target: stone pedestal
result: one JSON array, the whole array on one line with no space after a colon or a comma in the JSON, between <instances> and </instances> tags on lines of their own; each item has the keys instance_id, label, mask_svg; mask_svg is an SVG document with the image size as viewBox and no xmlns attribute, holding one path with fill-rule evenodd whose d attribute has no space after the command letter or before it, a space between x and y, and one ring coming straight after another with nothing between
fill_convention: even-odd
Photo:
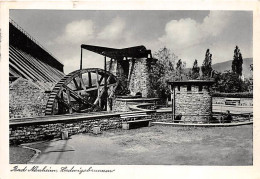
<instances>
[{"instance_id":1,"label":"stone pedestal","mask_svg":"<svg viewBox=\"0 0 260 179\"><path fill-rule=\"evenodd\" d=\"M122 123L122 129L127 130L129 130L129 123Z\"/></svg>"},{"instance_id":2,"label":"stone pedestal","mask_svg":"<svg viewBox=\"0 0 260 179\"><path fill-rule=\"evenodd\" d=\"M101 134L101 131L99 126L95 126L97 127L93 127L92 132L93 130L93 134L97 134L95 135L100 134Z\"/></svg>"},{"instance_id":3,"label":"stone pedestal","mask_svg":"<svg viewBox=\"0 0 260 179\"><path fill-rule=\"evenodd\" d=\"M68 132L69 131L65 130L61 132L61 139L64 140L68 140Z\"/></svg>"}]
</instances>

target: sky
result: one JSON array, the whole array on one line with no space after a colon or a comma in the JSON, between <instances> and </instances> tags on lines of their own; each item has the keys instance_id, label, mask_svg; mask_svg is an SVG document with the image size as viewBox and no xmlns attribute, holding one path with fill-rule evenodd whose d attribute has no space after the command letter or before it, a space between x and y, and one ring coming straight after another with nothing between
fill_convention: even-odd
<instances>
[{"instance_id":1,"label":"sky","mask_svg":"<svg viewBox=\"0 0 260 179\"><path fill-rule=\"evenodd\" d=\"M122 10L112 11L114 10L52 10L10 10L10 18L12 19L27 32L60 61L64 64L64 70L66 74L72 71L79 69L80 57L80 48L81 44L101 46L115 48L125 48L133 46L144 45L147 49L151 49L153 53L164 47L169 48L178 58L186 62L187 67L191 67L196 58L201 66L205 57L206 50L210 49L213 64L226 61L233 59L234 50L236 45L240 48L243 58L249 58L253 57L253 16L252 11L188 11L174 10L170 11L162 10L140 10L142 11L130 10L126 11ZM92 67L103 68L104 57L89 51L83 50L83 68L90 68Z\"/></svg>"}]
</instances>

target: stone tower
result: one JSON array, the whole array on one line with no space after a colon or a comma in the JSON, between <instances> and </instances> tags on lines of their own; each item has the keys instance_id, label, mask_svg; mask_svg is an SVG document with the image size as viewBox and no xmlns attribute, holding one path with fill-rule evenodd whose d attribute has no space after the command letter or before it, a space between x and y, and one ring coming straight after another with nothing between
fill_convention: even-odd
<instances>
[{"instance_id":1,"label":"stone tower","mask_svg":"<svg viewBox=\"0 0 260 179\"><path fill-rule=\"evenodd\" d=\"M134 95L141 94L143 98L144 97L151 97L150 92L151 91L150 86L150 81L149 77L152 72L151 67L151 65L155 63L157 59L147 58L131 58L133 59L129 59L120 61L116 61L116 60L112 61L108 68L108 72L109 71L115 75L116 75L121 84L125 89L129 91L131 96L136 96Z\"/></svg>"},{"instance_id":2,"label":"stone tower","mask_svg":"<svg viewBox=\"0 0 260 179\"><path fill-rule=\"evenodd\" d=\"M132 95L141 94L143 98L144 97L151 97L149 93L151 91L150 86L149 72L150 73L151 73L150 66L151 61L148 61L150 60L143 58L139 58L141 59L136 59L131 61L132 71L129 73L131 77L129 82L129 86L130 94Z\"/></svg>"},{"instance_id":3,"label":"stone tower","mask_svg":"<svg viewBox=\"0 0 260 179\"><path fill-rule=\"evenodd\" d=\"M182 120L187 121L191 121L191 122L195 121L199 122L204 123L208 121L212 113L212 97L210 91L210 86L214 83L213 81L195 80L192 80L188 81L181 81L169 82L170 86L171 86L172 98L172 105L173 103L172 110L173 116L182 115Z\"/></svg>"}]
</instances>

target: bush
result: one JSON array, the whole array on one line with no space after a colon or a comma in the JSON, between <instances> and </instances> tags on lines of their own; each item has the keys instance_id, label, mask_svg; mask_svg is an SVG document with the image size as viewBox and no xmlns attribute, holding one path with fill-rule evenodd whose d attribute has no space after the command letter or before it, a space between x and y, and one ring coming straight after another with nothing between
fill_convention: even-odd
<instances>
[{"instance_id":1,"label":"bush","mask_svg":"<svg viewBox=\"0 0 260 179\"><path fill-rule=\"evenodd\" d=\"M253 93L248 92L240 93L216 93L218 92L214 93L213 92L212 97L223 97L238 98L253 98Z\"/></svg>"}]
</instances>

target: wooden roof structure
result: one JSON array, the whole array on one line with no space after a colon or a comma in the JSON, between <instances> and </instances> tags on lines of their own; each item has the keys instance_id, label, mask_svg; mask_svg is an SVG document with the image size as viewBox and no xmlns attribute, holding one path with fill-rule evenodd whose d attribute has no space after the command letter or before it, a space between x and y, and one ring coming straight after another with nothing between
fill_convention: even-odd
<instances>
[{"instance_id":1,"label":"wooden roof structure","mask_svg":"<svg viewBox=\"0 0 260 179\"><path fill-rule=\"evenodd\" d=\"M81 47L82 48L99 54L113 59L120 60L124 58L147 58L150 56L151 59L152 57L151 50L147 50L145 46L143 46L143 45L126 48L119 49L106 47L97 46L89 45L82 44Z\"/></svg>"},{"instance_id":2,"label":"wooden roof structure","mask_svg":"<svg viewBox=\"0 0 260 179\"><path fill-rule=\"evenodd\" d=\"M16 78L20 77L36 82L36 81L41 82L50 82L55 83L61 79L64 75L63 70L63 64L55 58L34 39L13 21L10 19L9 26L9 74L10 78Z\"/></svg>"}]
</instances>

